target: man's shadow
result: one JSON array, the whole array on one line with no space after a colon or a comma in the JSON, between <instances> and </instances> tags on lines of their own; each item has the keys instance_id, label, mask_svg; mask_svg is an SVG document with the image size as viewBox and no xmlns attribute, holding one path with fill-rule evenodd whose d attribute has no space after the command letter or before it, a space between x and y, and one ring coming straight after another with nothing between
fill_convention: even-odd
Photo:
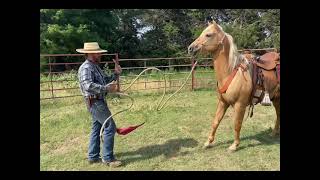
<instances>
[{"instance_id":1,"label":"man's shadow","mask_svg":"<svg viewBox=\"0 0 320 180\"><path fill-rule=\"evenodd\" d=\"M199 144L198 143L197 141L191 138L186 138L182 139L171 139L167 141L163 144L152 145L150 146L142 147L134 151L116 153L115 155L121 158L125 163L129 163L142 160L149 159L159 156L164 155L166 159L167 158L173 158L177 156L181 156L185 155L189 153L189 151L180 152L182 148L182 147L191 148L195 147Z\"/></svg>"}]
</instances>

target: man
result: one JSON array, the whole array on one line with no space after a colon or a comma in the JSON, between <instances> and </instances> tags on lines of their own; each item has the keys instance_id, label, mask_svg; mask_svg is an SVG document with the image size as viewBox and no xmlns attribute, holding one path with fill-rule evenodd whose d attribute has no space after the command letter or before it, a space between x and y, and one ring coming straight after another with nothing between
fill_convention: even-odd
<instances>
[{"instance_id":1,"label":"man","mask_svg":"<svg viewBox=\"0 0 320 180\"><path fill-rule=\"evenodd\" d=\"M86 54L86 60L80 67L78 71L78 75L80 87L81 92L84 97L88 110L92 116L92 128L90 138L88 154L88 159L89 163L96 163L101 162L112 167L116 167L122 165L121 161L116 160L113 153L114 143L114 137L116 130L116 126L114 121L111 117L106 124L103 134L104 141L102 147L102 159L100 156L100 136L99 138L100 130L104 122L111 114L106 102L105 97L106 93L116 91L116 84L108 84L117 79L122 70L120 66L115 62L115 69L114 73L110 76L105 75L99 66L99 63L101 59L101 54L107 52L106 50L100 49L98 42L90 42L88 43L84 43L84 49L76 49L77 52Z\"/></svg>"}]
</instances>

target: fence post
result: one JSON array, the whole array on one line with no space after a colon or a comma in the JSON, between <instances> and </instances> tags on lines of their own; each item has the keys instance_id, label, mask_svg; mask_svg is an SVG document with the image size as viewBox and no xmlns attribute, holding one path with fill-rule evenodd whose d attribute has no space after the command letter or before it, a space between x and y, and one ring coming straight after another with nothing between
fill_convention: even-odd
<instances>
[{"instance_id":1,"label":"fence post","mask_svg":"<svg viewBox=\"0 0 320 180\"><path fill-rule=\"evenodd\" d=\"M169 69L168 73L169 71L169 75L168 76L170 77L171 70L170 72L171 68L171 63L172 65L171 60L170 58L168 63L169 63L168 67L169 66L168 70ZM169 78L169 89L170 89L172 85L171 84L172 82Z\"/></svg>"},{"instance_id":2,"label":"fence post","mask_svg":"<svg viewBox=\"0 0 320 180\"><path fill-rule=\"evenodd\" d=\"M147 85L146 80L147 80L146 76L146 72L144 73L145 77L145 81L144 79L145 87L146 90L146 83ZM146 60L144 60L144 67L146 70L147 65L146 67Z\"/></svg>"},{"instance_id":3,"label":"fence post","mask_svg":"<svg viewBox=\"0 0 320 180\"><path fill-rule=\"evenodd\" d=\"M195 67L192 71L192 90L194 90L195 86L194 88L195 84L195 75L194 77L195 71L194 72ZM194 58L192 58L192 64L191 69L193 67L195 63Z\"/></svg>"},{"instance_id":4,"label":"fence post","mask_svg":"<svg viewBox=\"0 0 320 180\"><path fill-rule=\"evenodd\" d=\"M117 92L120 92L120 83L119 81L120 77L119 79L120 74L117 78ZM119 60L118 53L115 54L116 61L118 64L119 66Z\"/></svg>"},{"instance_id":5,"label":"fence post","mask_svg":"<svg viewBox=\"0 0 320 180\"><path fill-rule=\"evenodd\" d=\"M51 62L51 57L49 57L49 73L50 77L51 89L52 98L54 98L53 89L52 75L51 71L52 73Z\"/></svg>"}]
</instances>

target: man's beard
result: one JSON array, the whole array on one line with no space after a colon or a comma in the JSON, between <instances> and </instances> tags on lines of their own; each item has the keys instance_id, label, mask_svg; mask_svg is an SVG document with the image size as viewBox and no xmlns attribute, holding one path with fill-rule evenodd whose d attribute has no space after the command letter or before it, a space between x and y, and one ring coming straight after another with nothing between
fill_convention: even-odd
<instances>
[{"instance_id":1,"label":"man's beard","mask_svg":"<svg viewBox=\"0 0 320 180\"><path fill-rule=\"evenodd\" d=\"M93 62L100 63L101 59L101 57L96 57L92 60L95 61Z\"/></svg>"}]
</instances>

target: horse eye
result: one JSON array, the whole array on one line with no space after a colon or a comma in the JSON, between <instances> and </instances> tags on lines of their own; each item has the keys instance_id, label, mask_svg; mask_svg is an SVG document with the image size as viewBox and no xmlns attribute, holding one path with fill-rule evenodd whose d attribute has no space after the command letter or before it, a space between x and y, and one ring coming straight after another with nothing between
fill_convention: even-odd
<instances>
[{"instance_id":1,"label":"horse eye","mask_svg":"<svg viewBox=\"0 0 320 180\"><path fill-rule=\"evenodd\" d=\"M206 37L210 37L214 34L212 33L208 33L210 34L206 34Z\"/></svg>"}]
</instances>

